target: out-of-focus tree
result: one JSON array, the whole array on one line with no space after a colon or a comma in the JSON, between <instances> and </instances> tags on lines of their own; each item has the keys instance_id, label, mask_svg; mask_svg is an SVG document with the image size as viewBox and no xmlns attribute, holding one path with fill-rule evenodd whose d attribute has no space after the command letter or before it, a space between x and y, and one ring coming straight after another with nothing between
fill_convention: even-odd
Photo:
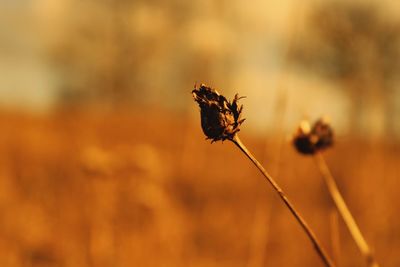
<instances>
[{"instance_id":1,"label":"out-of-focus tree","mask_svg":"<svg viewBox=\"0 0 400 267\"><path fill-rule=\"evenodd\" d=\"M162 5L152 9L158 1L101 0L103 1L89 0L84 1L70 0L62 28L63 32L58 35L58 40L52 43L49 55L62 80L61 99L62 104L74 104L85 103L106 104L114 107L131 103L138 99L145 99L149 89L143 84L143 80L147 77L144 73L150 74L149 70L156 57L163 52L160 43L163 41L168 43L168 33L170 25L163 13Z\"/></svg>"},{"instance_id":2,"label":"out-of-focus tree","mask_svg":"<svg viewBox=\"0 0 400 267\"><path fill-rule=\"evenodd\" d=\"M296 44L291 54L291 59L299 66L311 70L315 73L338 83L352 99L350 118L350 129L352 133L359 134L369 127L362 122L365 116L371 117L372 112L367 109L372 109L377 113L382 113L376 119L381 121L385 134L394 134L393 123L394 118L392 97L394 92L394 85L400 74L400 24L380 9L372 5L341 2L329 2L314 8L309 18L308 30L301 42ZM367 124L372 123L371 118L366 118Z\"/></svg>"},{"instance_id":3,"label":"out-of-focus tree","mask_svg":"<svg viewBox=\"0 0 400 267\"><path fill-rule=\"evenodd\" d=\"M180 0L165 1L157 0L148 1L142 0L133 1L125 0L63 0L69 2L63 26L57 40L53 42L49 50L50 59L62 80L61 99L63 104L86 104L90 103L111 105L112 108L126 104L143 103L151 99L164 103L171 103L179 106L181 98L186 98L195 81L212 81L214 62L220 61L221 57L228 57L225 52L226 48L214 40L225 40L222 27L215 23L216 27L204 27L203 25L215 25L213 17L219 15L214 11L221 7L217 4L202 5L202 1L189 2Z\"/></svg>"},{"instance_id":4,"label":"out-of-focus tree","mask_svg":"<svg viewBox=\"0 0 400 267\"><path fill-rule=\"evenodd\" d=\"M65 13L64 25L61 25L62 33L58 35L59 40L52 42L50 49L50 58L61 79L61 94L60 101L64 104L76 104L79 102L85 102L89 99L91 100L110 99L111 102L117 93L115 90L117 79L121 85L119 90L126 91L128 86L124 78L125 74L115 70L121 66L117 64L123 46L128 46L129 39L126 35L124 40L118 40L120 31L126 30L115 26L125 19L124 14L120 13L120 17L117 21L113 15L117 6L124 3L116 0L114 4L107 1L99 1L97 4L92 1L69 1L68 9ZM120 64L125 65L126 60ZM117 33L114 28L119 28Z\"/></svg>"}]
</instances>

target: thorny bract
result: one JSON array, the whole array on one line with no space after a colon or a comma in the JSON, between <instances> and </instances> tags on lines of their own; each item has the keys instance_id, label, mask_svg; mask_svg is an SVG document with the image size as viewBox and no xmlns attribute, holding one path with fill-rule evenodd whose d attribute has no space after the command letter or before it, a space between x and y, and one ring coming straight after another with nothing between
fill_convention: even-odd
<instances>
[{"instance_id":1,"label":"thorny bract","mask_svg":"<svg viewBox=\"0 0 400 267\"><path fill-rule=\"evenodd\" d=\"M232 101L228 101L224 96L219 94L216 90L201 83L200 87L195 86L192 92L194 99L198 103L201 110L201 123L202 129L207 138L212 140L212 142L221 140L223 141L227 139L232 140L236 134L236 133L240 131L240 126L244 121L246 119L241 119L241 114L243 107L242 105L238 106L238 101L244 97L239 97L237 93Z\"/></svg>"}]
</instances>

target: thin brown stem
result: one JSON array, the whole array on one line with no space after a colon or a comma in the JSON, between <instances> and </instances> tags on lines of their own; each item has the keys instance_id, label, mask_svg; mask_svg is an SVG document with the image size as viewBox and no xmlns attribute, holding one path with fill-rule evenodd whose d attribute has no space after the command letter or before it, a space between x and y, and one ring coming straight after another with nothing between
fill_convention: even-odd
<instances>
[{"instance_id":1,"label":"thin brown stem","mask_svg":"<svg viewBox=\"0 0 400 267\"><path fill-rule=\"evenodd\" d=\"M299 223L309 238L318 254L326 266L331 267L335 266L333 262L328 255L318 240L316 236L309 226L300 214L289 200L284 192L258 161L251 153L241 141L237 134L230 140L235 144L253 163L256 166L278 194L295 218Z\"/></svg>"},{"instance_id":2,"label":"thin brown stem","mask_svg":"<svg viewBox=\"0 0 400 267\"><path fill-rule=\"evenodd\" d=\"M330 230L331 242L332 252L333 258L337 266L340 266L340 258L341 260L340 251L341 251L340 244L340 235L338 217L338 210L331 206L330 211Z\"/></svg>"},{"instance_id":3,"label":"thin brown stem","mask_svg":"<svg viewBox=\"0 0 400 267\"><path fill-rule=\"evenodd\" d=\"M314 157L317 165L322 176L328 188L328 190L344 222L349 230L351 235L359 249L366 259L367 263L369 267L379 267L379 266L371 250L361 232L355 221L344 200L341 194L326 162L324 158L321 153L317 152Z\"/></svg>"}]
</instances>

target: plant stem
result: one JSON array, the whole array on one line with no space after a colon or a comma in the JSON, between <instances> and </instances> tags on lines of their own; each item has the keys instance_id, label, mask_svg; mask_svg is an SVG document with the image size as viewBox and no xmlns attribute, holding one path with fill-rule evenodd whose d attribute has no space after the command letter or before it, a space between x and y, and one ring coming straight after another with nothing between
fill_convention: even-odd
<instances>
[{"instance_id":1,"label":"plant stem","mask_svg":"<svg viewBox=\"0 0 400 267\"><path fill-rule=\"evenodd\" d=\"M237 134L230 140L235 144L253 163L260 171L266 179L272 186L289 209L301 226L311 241L318 254L326 266L331 267L335 266L333 262L329 257L324 249L318 240L314 233L300 214L289 200L286 195L283 191L275 181L267 172L263 167L251 153L241 141Z\"/></svg>"},{"instance_id":2,"label":"plant stem","mask_svg":"<svg viewBox=\"0 0 400 267\"><path fill-rule=\"evenodd\" d=\"M333 258L337 266L340 266L340 250L341 252L340 243L340 234L339 229L338 212L336 208L334 207L330 207L330 231L331 243Z\"/></svg>"},{"instance_id":3,"label":"plant stem","mask_svg":"<svg viewBox=\"0 0 400 267\"><path fill-rule=\"evenodd\" d=\"M322 176L328 188L328 190L342 218L350 232L351 235L362 254L366 259L367 263L369 267L379 267L379 266L373 254L355 221L344 200L339 190L327 164L324 158L320 152L317 152L314 157L317 165Z\"/></svg>"}]
</instances>

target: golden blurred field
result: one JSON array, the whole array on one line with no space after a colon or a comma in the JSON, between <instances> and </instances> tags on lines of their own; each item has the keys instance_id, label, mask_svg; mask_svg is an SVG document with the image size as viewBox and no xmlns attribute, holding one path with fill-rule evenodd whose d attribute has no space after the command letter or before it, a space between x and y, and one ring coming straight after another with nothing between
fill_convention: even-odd
<instances>
[{"instance_id":1,"label":"golden blurred field","mask_svg":"<svg viewBox=\"0 0 400 267\"><path fill-rule=\"evenodd\" d=\"M289 140L301 120L328 116L335 133L335 146L324 152L324 156L353 215L381 267L400 267L400 2L385 0L338 0L280 1L144 0L0 0L0 267L56 266L61 267L309 267L324 266L307 237L281 200L250 161L230 141L209 144L200 127L199 108L190 95L193 85L205 83L233 101L235 93L245 97L243 117L247 119L240 131L240 138L278 182L315 232L339 267L363 267L367 264L334 206L314 158L298 155Z\"/></svg>"},{"instance_id":2,"label":"golden blurred field","mask_svg":"<svg viewBox=\"0 0 400 267\"><path fill-rule=\"evenodd\" d=\"M322 266L309 241L275 193L246 158L230 142L210 144L204 138L199 125L199 120L164 111L144 113L139 111L106 113L96 112L58 112L51 115L29 115L22 113L1 112L0 120L0 266L186 266L249 266ZM339 136L334 147L324 154L346 200L368 242L373 248L381 266L392 267L400 266L399 177L400 147L398 143L351 140ZM242 130L242 139L275 177L312 226L329 252L341 266L365 266L363 259L341 220L333 211L333 205L312 159L297 154L286 139L286 135L258 137L246 133L246 123Z\"/></svg>"}]
</instances>

